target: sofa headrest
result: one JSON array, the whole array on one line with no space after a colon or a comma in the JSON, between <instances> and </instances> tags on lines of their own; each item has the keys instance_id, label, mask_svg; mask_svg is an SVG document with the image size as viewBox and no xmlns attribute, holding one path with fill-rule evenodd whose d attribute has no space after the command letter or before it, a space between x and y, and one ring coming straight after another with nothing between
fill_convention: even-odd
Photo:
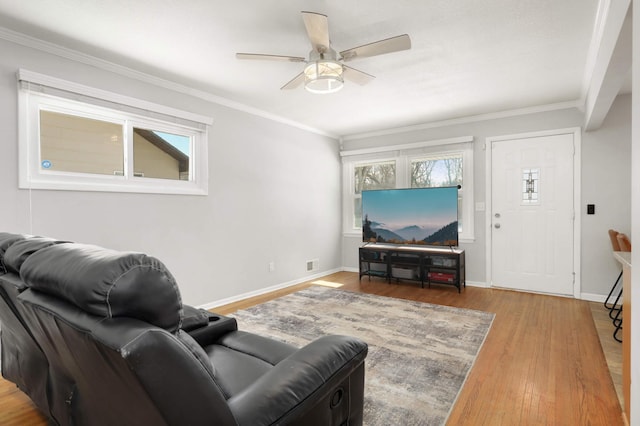
<instances>
[{"instance_id":1,"label":"sofa headrest","mask_svg":"<svg viewBox=\"0 0 640 426\"><path fill-rule=\"evenodd\" d=\"M46 237L22 236L22 238L14 240L10 246L6 250L4 254L4 265L8 272L14 272L19 273L21 267L28 257L39 250L57 244L65 243L66 242Z\"/></svg>"},{"instance_id":2,"label":"sofa headrest","mask_svg":"<svg viewBox=\"0 0 640 426\"><path fill-rule=\"evenodd\" d=\"M12 245L15 242L29 237L26 235L20 234L16 234L4 232L0 232L0 256L2 256L8 247Z\"/></svg>"},{"instance_id":3,"label":"sofa headrest","mask_svg":"<svg viewBox=\"0 0 640 426\"><path fill-rule=\"evenodd\" d=\"M13 244L17 241L27 238L28 237L24 235L16 234L1 232L0 235L0 274L8 273L8 271L4 263L4 255L7 249Z\"/></svg>"},{"instance_id":4,"label":"sofa headrest","mask_svg":"<svg viewBox=\"0 0 640 426\"><path fill-rule=\"evenodd\" d=\"M31 289L44 292L63 299L92 314L103 318L128 317L139 319L172 332L176 331L181 327L183 313L180 293L174 278L162 263L153 257L140 253L115 251L91 245L73 243L55 245L37 251L26 260L20 269L21 277Z\"/></svg>"}]
</instances>

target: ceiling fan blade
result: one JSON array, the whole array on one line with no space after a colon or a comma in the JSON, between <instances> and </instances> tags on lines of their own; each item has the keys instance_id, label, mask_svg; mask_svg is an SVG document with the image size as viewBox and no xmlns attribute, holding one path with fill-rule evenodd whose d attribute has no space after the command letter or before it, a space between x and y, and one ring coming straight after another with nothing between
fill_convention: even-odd
<instances>
[{"instance_id":1,"label":"ceiling fan blade","mask_svg":"<svg viewBox=\"0 0 640 426\"><path fill-rule=\"evenodd\" d=\"M366 73L350 67L343 65L343 76L348 79L360 85L364 85L374 80L375 76Z\"/></svg>"},{"instance_id":2,"label":"ceiling fan blade","mask_svg":"<svg viewBox=\"0 0 640 426\"><path fill-rule=\"evenodd\" d=\"M303 11L302 14L307 33L314 50L320 53L323 53L329 50L330 46L330 42L328 26L328 20L326 15L313 12L307 12Z\"/></svg>"},{"instance_id":3,"label":"ceiling fan blade","mask_svg":"<svg viewBox=\"0 0 640 426\"><path fill-rule=\"evenodd\" d=\"M298 87L303 83L305 78L304 73L300 73L295 77L283 86L282 85L281 90L285 90L294 89Z\"/></svg>"},{"instance_id":4,"label":"ceiling fan blade","mask_svg":"<svg viewBox=\"0 0 640 426\"><path fill-rule=\"evenodd\" d=\"M236 59L263 60L273 60L277 61L298 62L304 62L307 60L303 57L284 56L278 55L261 54L245 53L236 53Z\"/></svg>"},{"instance_id":5,"label":"ceiling fan blade","mask_svg":"<svg viewBox=\"0 0 640 426\"><path fill-rule=\"evenodd\" d=\"M399 51L411 49L411 42L407 33L399 36L393 37L350 49L340 52L340 54L345 62L359 58L375 56Z\"/></svg>"}]
</instances>

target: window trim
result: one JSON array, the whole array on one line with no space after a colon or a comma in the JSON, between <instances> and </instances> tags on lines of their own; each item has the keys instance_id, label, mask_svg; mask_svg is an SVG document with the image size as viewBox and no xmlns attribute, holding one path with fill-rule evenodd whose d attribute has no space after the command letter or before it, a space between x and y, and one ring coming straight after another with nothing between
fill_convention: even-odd
<instances>
[{"instance_id":1,"label":"window trim","mask_svg":"<svg viewBox=\"0 0 640 426\"><path fill-rule=\"evenodd\" d=\"M463 191L462 203L463 231L459 236L460 243L469 243L475 241L474 224L475 220L473 179L474 151L474 136L461 137L415 143L346 151L340 153L343 164L343 235L354 237L361 235L361 227L352 227L354 215L354 173L355 167L366 164L389 161L396 161L396 188L408 188L410 184L410 165L412 160L426 157L462 153L463 163Z\"/></svg>"},{"instance_id":2,"label":"window trim","mask_svg":"<svg viewBox=\"0 0 640 426\"><path fill-rule=\"evenodd\" d=\"M208 195L208 135L207 128L212 122L211 118L129 97L97 89L20 69L18 73L19 159L19 189L32 189L149 193L158 194ZM124 176L41 170L40 163L39 114L41 109L123 124L124 150ZM134 126L184 135L191 138L190 181L135 176L133 172L133 155L132 130ZM32 85L40 89L47 89L42 93L31 89ZM55 91L63 92L65 96L56 96ZM85 101L89 98L96 99L96 103Z\"/></svg>"}]
</instances>

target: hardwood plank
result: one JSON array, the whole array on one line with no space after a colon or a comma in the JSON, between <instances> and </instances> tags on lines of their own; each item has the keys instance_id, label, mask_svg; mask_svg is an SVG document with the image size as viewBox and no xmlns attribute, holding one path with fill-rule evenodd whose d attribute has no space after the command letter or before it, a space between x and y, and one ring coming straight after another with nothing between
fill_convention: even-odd
<instances>
[{"instance_id":1,"label":"hardwood plank","mask_svg":"<svg viewBox=\"0 0 640 426\"><path fill-rule=\"evenodd\" d=\"M617 394L622 406L624 407L624 401L622 379L622 366L623 362L622 357L622 344L613 338L613 333L615 328L609 315L609 310L604 307L602 303L590 302L591 311L600 340L601 345L608 365Z\"/></svg>"},{"instance_id":2,"label":"hardwood plank","mask_svg":"<svg viewBox=\"0 0 640 426\"><path fill-rule=\"evenodd\" d=\"M532 424L581 425L585 424L610 426L623 425L622 412L592 318L589 302L565 298L503 290L468 287L459 294L454 287L440 286L424 289L412 283L387 284L384 280L374 278L358 280L358 273L340 272L317 280L215 309L219 314L227 314L303 288L313 284L326 285L347 290L491 312L496 314L492 328L452 412L448 424L453 425L527 425ZM46 425L46 421L33 407L28 398L7 381L0 379L0 425Z\"/></svg>"},{"instance_id":3,"label":"hardwood plank","mask_svg":"<svg viewBox=\"0 0 640 426\"><path fill-rule=\"evenodd\" d=\"M28 396L18 389L16 385L0 377L0 425L14 426L23 425L47 425L47 419L40 412L31 401Z\"/></svg>"}]
</instances>

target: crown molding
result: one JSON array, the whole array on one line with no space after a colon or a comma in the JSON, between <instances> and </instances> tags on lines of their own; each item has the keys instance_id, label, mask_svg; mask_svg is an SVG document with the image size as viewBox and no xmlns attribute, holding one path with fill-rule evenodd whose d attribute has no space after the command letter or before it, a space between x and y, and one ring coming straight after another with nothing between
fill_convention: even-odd
<instances>
[{"instance_id":1,"label":"crown molding","mask_svg":"<svg viewBox=\"0 0 640 426\"><path fill-rule=\"evenodd\" d=\"M340 155L342 157L359 155L376 153L396 151L408 150L433 146L453 145L454 144L469 143L474 141L474 136L462 136L452 138L433 140L422 142L386 146L382 147L368 148L353 150L341 150Z\"/></svg>"},{"instance_id":2,"label":"crown molding","mask_svg":"<svg viewBox=\"0 0 640 426\"><path fill-rule=\"evenodd\" d=\"M222 97L206 91L174 82L142 72L87 54L11 30L0 26L0 38L10 42L85 64L133 79L197 98L236 110L323 136L338 140L338 136L265 111L245 104Z\"/></svg>"},{"instance_id":3,"label":"crown molding","mask_svg":"<svg viewBox=\"0 0 640 426\"><path fill-rule=\"evenodd\" d=\"M386 129L377 131L360 133L344 136L339 141L345 141L363 139L373 137L398 134L434 128L465 124L474 122L492 120L552 111L575 108L581 110L584 104L584 100L579 100L523 108L469 116L445 120L429 122L421 124L394 128Z\"/></svg>"},{"instance_id":4,"label":"crown molding","mask_svg":"<svg viewBox=\"0 0 640 426\"><path fill-rule=\"evenodd\" d=\"M577 100L504 111L430 122L420 124L340 136L265 111L206 91L181 84L130 68L87 54L17 32L0 26L0 38L8 41L111 72L133 79L197 98L223 106L316 134L334 139L341 145L343 141L356 140L372 137L397 134L428 129L517 116L522 115L573 108L583 111L585 104L584 94Z\"/></svg>"}]
</instances>

